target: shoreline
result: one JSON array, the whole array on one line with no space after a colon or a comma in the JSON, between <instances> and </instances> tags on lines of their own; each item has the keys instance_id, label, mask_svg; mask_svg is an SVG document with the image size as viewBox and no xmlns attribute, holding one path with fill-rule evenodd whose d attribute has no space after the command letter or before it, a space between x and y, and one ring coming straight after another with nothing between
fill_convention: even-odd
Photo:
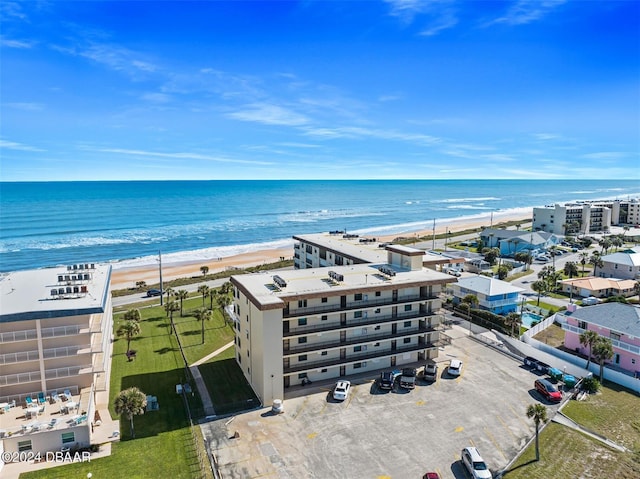
<instances>
[{"instance_id":1,"label":"shoreline","mask_svg":"<svg viewBox=\"0 0 640 479\"><path fill-rule=\"evenodd\" d=\"M214 273L226 270L231 267L237 267L241 268L276 262L282 258L291 259L293 254L293 239L280 242L287 246L261 247L256 244L256 249L241 253L222 257L218 256L211 257L201 256L202 252L194 252L193 256L200 256L192 259L184 259L184 252L172 255L181 259L172 261L171 255L167 255L167 260L163 259L162 272L163 280L170 280L182 277L193 277L202 275L200 268L206 265L209 269L208 273ZM461 231L504 222L522 220L524 224L530 222L533 211L532 207L513 210L475 215L470 217L443 219L435 219L435 235L444 234L448 230L453 233ZM114 263L111 278L112 289L135 288L135 282L144 281L148 284L154 284L159 282L159 267L157 259L153 259L157 264L140 264L128 266L123 262L122 266L118 268L118 263ZM381 235L375 234L382 242L391 241L398 237L425 236L434 235L434 227L430 229L412 229ZM374 236L374 234L360 233L364 236Z\"/></svg>"}]
</instances>

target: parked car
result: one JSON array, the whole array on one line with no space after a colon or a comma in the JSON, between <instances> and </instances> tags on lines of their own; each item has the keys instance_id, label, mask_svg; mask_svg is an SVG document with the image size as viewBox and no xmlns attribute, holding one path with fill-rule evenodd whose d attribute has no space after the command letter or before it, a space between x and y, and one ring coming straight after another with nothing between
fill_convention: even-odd
<instances>
[{"instance_id":1,"label":"parked car","mask_svg":"<svg viewBox=\"0 0 640 479\"><path fill-rule=\"evenodd\" d=\"M543 395L547 400L555 402L560 402L562 399L562 393L549 381L545 379L537 379L534 383L535 389Z\"/></svg>"},{"instance_id":2,"label":"parked car","mask_svg":"<svg viewBox=\"0 0 640 479\"><path fill-rule=\"evenodd\" d=\"M381 389L385 389L389 390L393 388L393 386L395 379L396 375L391 371L386 371L381 373L380 378L379 384Z\"/></svg>"},{"instance_id":3,"label":"parked car","mask_svg":"<svg viewBox=\"0 0 640 479\"><path fill-rule=\"evenodd\" d=\"M350 391L351 385L349 381L339 381L336 385L333 394L333 399L342 401L346 400Z\"/></svg>"},{"instance_id":4,"label":"parked car","mask_svg":"<svg viewBox=\"0 0 640 479\"><path fill-rule=\"evenodd\" d=\"M492 479L492 474L476 448L474 447L467 447L461 450L461 459L467 470L473 479Z\"/></svg>"},{"instance_id":5,"label":"parked car","mask_svg":"<svg viewBox=\"0 0 640 479\"><path fill-rule=\"evenodd\" d=\"M462 368L462 361L461 361L457 359L452 359L448 368L448 374L452 376L460 376Z\"/></svg>"},{"instance_id":6,"label":"parked car","mask_svg":"<svg viewBox=\"0 0 640 479\"><path fill-rule=\"evenodd\" d=\"M162 291L158 289L151 289L147 291L146 296L149 297L159 296L162 295Z\"/></svg>"},{"instance_id":7,"label":"parked car","mask_svg":"<svg viewBox=\"0 0 640 479\"><path fill-rule=\"evenodd\" d=\"M425 365L423 376L426 381L430 381L432 382L437 380L438 370L438 366L436 363L432 363L430 362Z\"/></svg>"},{"instance_id":8,"label":"parked car","mask_svg":"<svg viewBox=\"0 0 640 479\"><path fill-rule=\"evenodd\" d=\"M427 472L427 473L423 475L423 479L440 479L440 477L438 473L434 472Z\"/></svg>"}]
</instances>

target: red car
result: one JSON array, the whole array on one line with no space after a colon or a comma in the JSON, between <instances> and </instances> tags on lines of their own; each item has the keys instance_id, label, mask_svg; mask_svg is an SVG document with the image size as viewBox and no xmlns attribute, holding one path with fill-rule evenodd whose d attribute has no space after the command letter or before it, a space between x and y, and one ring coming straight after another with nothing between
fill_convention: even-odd
<instances>
[{"instance_id":1,"label":"red car","mask_svg":"<svg viewBox=\"0 0 640 479\"><path fill-rule=\"evenodd\" d=\"M537 379L534 384L536 390L542 394L547 400L555 402L560 402L562 399L562 394L552 383L545 379Z\"/></svg>"},{"instance_id":2,"label":"red car","mask_svg":"<svg viewBox=\"0 0 640 479\"><path fill-rule=\"evenodd\" d=\"M427 472L423 477L423 479L440 479L440 477L438 473L434 472Z\"/></svg>"}]
</instances>

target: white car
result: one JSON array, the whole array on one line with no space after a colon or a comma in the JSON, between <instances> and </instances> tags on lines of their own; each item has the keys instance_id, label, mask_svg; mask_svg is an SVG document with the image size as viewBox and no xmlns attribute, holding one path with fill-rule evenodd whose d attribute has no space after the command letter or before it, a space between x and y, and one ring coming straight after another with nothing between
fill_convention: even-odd
<instances>
[{"instance_id":1,"label":"white car","mask_svg":"<svg viewBox=\"0 0 640 479\"><path fill-rule=\"evenodd\" d=\"M460 376L462 368L462 361L461 361L457 359L452 359L448 368L448 374L452 376Z\"/></svg>"},{"instance_id":2,"label":"white car","mask_svg":"<svg viewBox=\"0 0 640 479\"><path fill-rule=\"evenodd\" d=\"M475 447L467 447L461 450L461 460L464 465L473 479L492 479L492 474L491 472Z\"/></svg>"},{"instance_id":3,"label":"white car","mask_svg":"<svg viewBox=\"0 0 640 479\"><path fill-rule=\"evenodd\" d=\"M349 381L339 381L336 385L333 394L333 399L342 401L346 400L350 391L351 385Z\"/></svg>"}]
</instances>

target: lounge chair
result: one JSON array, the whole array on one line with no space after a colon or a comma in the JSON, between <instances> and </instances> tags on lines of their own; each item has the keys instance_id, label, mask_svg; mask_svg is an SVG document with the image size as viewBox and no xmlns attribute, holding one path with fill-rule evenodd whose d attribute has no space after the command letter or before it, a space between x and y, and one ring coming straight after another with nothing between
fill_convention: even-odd
<instances>
[{"instance_id":1,"label":"lounge chair","mask_svg":"<svg viewBox=\"0 0 640 479\"><path fill-rule=\"evenodd\" d=\"M57 392L55 392L51 394L51 397L52 401L57 402L61 401L60 397L58 396Z\"/></svg>"},{"instance_id":2,"label":"lounge chair","mask_svg":"<svg viewBox=\"0 0 640 479\"><path fill-rule=\"evenodd\" d=\"M38 401L40 404L44 404L46 402L46 398L44 392L39 392L38 395Z\"/></svg>"},{"instance_id":3,"label":"lounge chair","mask_svg":"<svg viewBox=\"0 0 640 479\"><path fill-rule=\"evenodd\" d=\"M48 429L52 429L57 423L57 418L52 418L49 423L48 425Z\"/></svg>"},{"instance_id":4,"label":"lounge chair","mask_svg":"<svg viewBox=\"0 0 640 479\"><path fill-rule=\"evenodd\" d=\"M32 398L30 397L26 397L25 400L27 407L29 407L33 405L34 404Z\"/></svg>"},{"instance_id":5,"label":"lounge chair","mask_svg":"<svg viewBox=\"0 0 640 479\"><path fill-rule=\"evenodd\" d=\"M66 400L71 400L72 398L72 396L69 389L65 389L64 391L64 395Z\"/></svg>"}]
</instances>

